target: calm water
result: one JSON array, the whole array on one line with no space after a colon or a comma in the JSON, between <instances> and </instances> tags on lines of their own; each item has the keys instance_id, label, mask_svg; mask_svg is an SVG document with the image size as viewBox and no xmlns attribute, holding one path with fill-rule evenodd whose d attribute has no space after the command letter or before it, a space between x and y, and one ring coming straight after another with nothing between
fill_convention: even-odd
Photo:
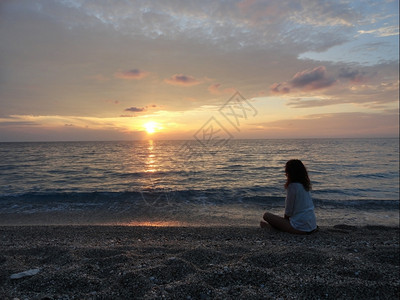
<instances>
[{"instance_id":1,"label":"calm water","mask_svg":"<svg viewBox=\"0 0 400 300\"><path fill-rule=\"evenodd\" d=\"M226 217L225 212L229 211L233 219L248 221L253 218L249 213L257 214L264 209L281 210L285 193L283 186L285 180L284 167L287 160L294 158L301 159L308 168L313 186L312 194L321 219L335 219L335 213L347 214L353 222L375 222L374 214L383 220L377 220L383 223L398 223L399 177L399 144L397 139L310 139L306 140L234 140L224 145L203 146L198 141L73 142L35 143L0 143L0 214L71 213L80 212L84 215L93 212L98 213L99 219L112 222L154 219L160 218L160 212L167 220L178 219L183 222L182 214L196 220L220 217L222 222ZM370 217L365 220L358 219L356 211L361 211Z\"/></svg>"}]
</instances>

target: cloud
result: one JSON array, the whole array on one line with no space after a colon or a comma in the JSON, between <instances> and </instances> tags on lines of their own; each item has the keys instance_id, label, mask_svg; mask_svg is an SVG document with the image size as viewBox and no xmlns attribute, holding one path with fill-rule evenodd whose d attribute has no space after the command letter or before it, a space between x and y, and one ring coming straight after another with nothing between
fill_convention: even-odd
<instances>
[{"instance_id":1,"label":"cloud","mask_svg":"<svg viewBox=\"0 0 400 300\"><path fill-rule=\"evenodd\" d=\"M365 76L361 78L361 82L357 81L360 73L363 74L363 72L354 72L347 74L348 78L344 77L344 81L339 83L331 90L327 90L324 94L308 95L305 97L301 95L291 98L287 105L293 108L311 108L344 104L353 104L357 106L380 111L385 110L393 106L393 105L398 106L398 82L380 82L374 83L369 81L373 79Z\"/></svg>"},{"instance_id":2,"label":"cloud","mask_svg":"<svg viewBox=\"0 0 400 300\"><path fill-rule=\"evenodd\" d=\"M303 108L320 107L333 105L345 103L350 103L354 100L347 100L345 101L341 99L331 98L325 98L307 99L297 98L287 103L288 106L295 108Z\"/></svg>"},{"instance_id":3,"label":"cloud","mask_svg":"<svg viewBox=\"0 0 400 300\"><path fill-rule=\"evenodd\" d=\"M357 32L361 35L366 34L371 34L376 36L379 37L398 36L399 34L399 27L397 26L386 26L388 27L383 27L375 29L369 30L360 30Z\"/></svg>"},{"instance_id":4,"label":"cloud","mask_svg":"<svg viewBox=\"0 0 400 300\"><path fill-rule=\"evenodd\" d=\"M312 90L319 89L331 86L335 81L334 79L327 76L327 72L325 66L320 66L313 69L309 69L301 72L296 73L290 82L292 87L297 88L308 90Z\"/></svg>"},{"instance_id":5,"label":"cloud","mask_svg":"<svg viewBox=\"0 0 400 300\"><path fill-rule=\"evenodd\" d=\"M120 71L114 74L115 77L117 78L130 80L131 79L139 80L145 78L150 73L137 69L131 69L133 70L125 71Z\"/></svg>"},{"instance_id":6,"label":"cloud","mask_svg":"<svg viewBox=\"0 0 400 300\"><path fill-rule=\"evenodd\" d=\"M301 10L301 5L295 2L281 1L280 2L259 0L243 0L236 4L241 18L250 21L255 24L269 23L269 24L278 22L287 17L289 11L297 11Z\"/></svg>"},{"instance_id":7,"label":"cloud","mask_svg":"<svg viewBox=\"0 0 400 300\"><path fill-rule=\"evenodd\" d=\"M361 20L362 16L358 9L355 7L351 7L350 3L332 1L316 0L312 0L310 1L302 1L301 8L302 8L299 12L295 12L293 18L297 23L302 24L306 24L318 26L332 26L346 28L346 27L350 28L353 27L355 22Z\"/></svg>"},{"instance_id":8,"label":"cloud","mask_svg":"<svg viewBox=\"0 0 400 300\"><path fill-rule=\"evenodd\" d=\"M313 1L294 1L286 0L276 1L254 0L244 0L237 3L237 8L241 13L242 17L255 23L263 23L265 24L295 21L300 24L305 24L323 26L344 26L349 27L353 26L354 22L360 18L360 14L355 10L351 9L346 3L336 3L332 1L315 0Z\"/></svg>"},{"instance_id":9,"label":"cloud","mask_svg":"<svg viewBox=\"0 0 400 300\"><path fill-rule=\"evenodd\" d=\"M271 85L270 90L273 94L286 94L290 92L290 87L285 83L275 83Z\"/></svg>"},{"instance_id":10,"label":"cloud","mask_svg":"<svg viewBox=\"0 0 400 300\"><path fill-rule=\"evenodd\" d=\"M148 111L146 110L150 109L154 109L158 107L160 107L159 106L155 104L153 104L143 107L130 107L125 109L124 111L136 113ZM122 115L119 117L133 117L133 115Z\"/></svg>"},{"instance_id":11,"label":"cloud","mask_svg":"<svg viewBox=\"0 0 400 300\"><path fill-rule=\"evenodd\" d=\"M135 107L129 107L131 108L126 108L125 111L134 112L142 112L146 110L146 108L142 107L143 108Z\"/></svg>"},{"instance_id":12,"label":"cloud","mask_svg":"<svg viewBox=\"0 0 400 300\"><path fill-rule=\"evenodd\" d=\"M27 121L6 121L7 119L5 118L0 118L0 127L8 127L6 126L14 127L25 127L40 126L41 124L39 123ZM13 118L8 118L8 119L12 119Z\"/></svg>"},{"instance_id":13,"label":"cloud","mask_svg":"<svg viewBox=\"0 0 400 300\"><path fill-rule=\"evenodd\" d=\"M339 78L341 78L349 80L354 83L360 83L366 80L365 75L365 74L360 72L359 70L355 70L348 67L343 67L339 69L338 79Z\"/></svg>"},{"instance_id":14,"label":"cloud","mask_svg":"<svg viewBox=\"0 0 400 300\"><path fill-rule=\"evenodd\" d=\"M180 74L176 74L171 77L167 79L163 80L167 83L171 85L180 86L192 86L197 85L201 83L202 82L198 80L191 76Z\"/></svg>"},{"instance_id":15,"label":"cloud","mask_svg":"<svg viewBox=\"0 0 400 300\"><path fill-rule=\"evenodd\" d=\"M315 68L302 71L295 74L291 80L287 83L274 83L271 87L271 92L277 94L286 94L292 92L292 90L299 91L311 91L326 88L331 86L337 81L332 77L328 76L325 66L320 66Z\"/></svg>"},{"instance_id":16,"label":"cloud","mask_svg":"<svg viewBox=\"0 0 400 300\"><path fill-rule=\"evenodd\" d=\"M32 4L33 8L64 23L67 27L74 28L82 26L101 25L119 32L136 37L140 35L153 39L159 37L171 37L178 39L183 36L217 41L227 40L234 35L252 44L261 43L265 45L270 43L273 36L278 37L271 29L281 29L293 32L300 26L322 26L351 27L361 19L358 7L354 7L347 2L339 1L308 0L300 1L285 0L275 1L258 0L232 1L221 1L209 0L184 2L180 1L116 1L112 7L106 5L101 1L88 2L84 1L61 1L54 5L48 6L44 5L39 9ZM253 35L246 39L256 28L259 39ZM311 41L300 38L296 40L301 43L307 43ZM329 29L329 33L337 35L338 31ZM62 13L68 9L68 14ZM267 34L268 38L262 38ZM330 39L325 35L326 40Z\"/></svg>"}]
</instances>

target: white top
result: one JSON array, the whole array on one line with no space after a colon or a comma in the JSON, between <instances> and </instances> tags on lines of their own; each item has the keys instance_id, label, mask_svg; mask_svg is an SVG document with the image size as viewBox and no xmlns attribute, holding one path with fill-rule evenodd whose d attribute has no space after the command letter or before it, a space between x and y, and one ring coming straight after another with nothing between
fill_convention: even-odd
<instances>
[{"instance_id":1,"label":"white top","mask_svg":"<svg viewBox=\"0 0 400 300\"><path fill-rule=\"evenodd\" d=\"M298 230L309 232L315 230L317 226L316 223L316 219L314 211L314 207L310 192L305 190L301 183L290 183L287 189L287 194L285 202L285 214L289 217L290 223L292 227Z\"/></svg>"}]
</instances>

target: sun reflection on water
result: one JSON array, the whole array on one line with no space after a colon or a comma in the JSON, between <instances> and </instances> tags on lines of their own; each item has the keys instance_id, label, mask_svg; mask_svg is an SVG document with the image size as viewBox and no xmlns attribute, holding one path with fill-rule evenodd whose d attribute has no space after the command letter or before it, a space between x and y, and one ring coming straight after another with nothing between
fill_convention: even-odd
<instances>
[{"instance_id":1,"label":"sun reflection on water","mask_svg":"<svg viewBox=\"0 0 400 300\"><path fill-rule=\"evenodd\" d=\"M188 226L188 224L184 222L180 221L132 221L127 223L121 224L124 226L130 226L149 227L177 227Z\"/></svg>"},{"instance_id":2,"label":"sun reflection on water","mask_svg":"<svg viewBox=\"0 0 400 300\"><path fill-rule=\"evenodd\" d=\"M157 171L157 168L158 166L156 162L156 156L154 152L154 144L153 140L149 140L148 142L147 153L145 163L145 172L148 173L153 173Z\"/></svg>"}]
</instances>

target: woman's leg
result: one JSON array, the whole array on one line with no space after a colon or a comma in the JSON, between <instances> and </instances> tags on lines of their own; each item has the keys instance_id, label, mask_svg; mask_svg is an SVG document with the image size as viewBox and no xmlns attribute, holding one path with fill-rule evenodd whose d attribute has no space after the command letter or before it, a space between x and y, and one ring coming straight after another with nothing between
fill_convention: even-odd
<instances>
[{"instance_id":1,"label":"woman's leg","mask_svg":"<svg viewBox=\"0 0 400 300\"><path fill-rule=\"evenodd\" d=\"M306 232L301 231L297 230L291 226L289 219L284 218L273 214L268 212L266 212L263 217L263 219L267 222L273 227L279 230L291 233L298 234L306 234Z\"/></svg>"}]
</instances>

